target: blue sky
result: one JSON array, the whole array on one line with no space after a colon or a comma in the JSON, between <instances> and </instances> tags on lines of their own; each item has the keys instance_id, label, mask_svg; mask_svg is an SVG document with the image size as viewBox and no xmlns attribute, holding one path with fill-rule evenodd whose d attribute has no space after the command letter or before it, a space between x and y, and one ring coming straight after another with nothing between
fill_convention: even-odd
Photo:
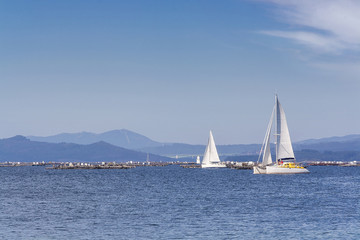
<instances>
[{"instance_id":1,"label":"blue sky","mask_svg":"<svg viewBox=\"0 0 360 240\"><path fill-rule=\"evenodd\" d=\"M108 130L125 128L145 135L155 140L164 142L207 143L208 130L212 130L217 144L261 143L264 135L274 102L274 93L277 92L287 115L290 132L293 141L316 138L360 133L358 121L360 117L360 43L360 2L347 0L313 1L278 0L258 1L235 0L219 1L204 0L152 1L143 0L103 1L88 0L36 1L0 0L0 138L18 135L46 136L64 132L103 132Z\"/></svg>"}]
</instances>

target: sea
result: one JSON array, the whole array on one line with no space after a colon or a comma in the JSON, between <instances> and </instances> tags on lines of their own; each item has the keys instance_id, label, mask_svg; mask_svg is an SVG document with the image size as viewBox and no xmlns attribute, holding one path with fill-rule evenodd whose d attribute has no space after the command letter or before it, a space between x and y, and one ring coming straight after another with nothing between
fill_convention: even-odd
<instances>
[{"instance_id":1,"label":"sea","mask_svg":"<svg viewBox=\"0 0 360 240\"><path fill-rule=\"evenodd\" d=\"M174 165L162 167L138 167L133 169L51 170L41 167L0 167L0 239L160 239L360 239L360 167L309 166L310 174L290 175L253 175L251 170L217 169L189 169Z\"/></svg>"}]
</instances>

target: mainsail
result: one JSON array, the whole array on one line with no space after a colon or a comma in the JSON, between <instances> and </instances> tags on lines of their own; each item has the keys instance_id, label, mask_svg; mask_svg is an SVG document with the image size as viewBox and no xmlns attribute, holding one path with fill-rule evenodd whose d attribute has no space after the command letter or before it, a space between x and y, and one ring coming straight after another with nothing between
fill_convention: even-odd
<instances>
[{"instance_id":1,"label":"mainsail","mask_svg":"<svg viewBox=\"0 0 360 240\"><path fill-rule=\"evenodd\" d=\"M276 156L277 160L286 160L295 159L295 158L292 146L289 132L285 115L285 113L278 99L277 94L276 97L276 104L275 102L276 110Z\"/></svg>"},{"instance_id":2,"label":"mainsail","mask_svg":"<svg viewBox=\"0 0 360 240\"><path fill-rule=\"evenodd\" d=\"M219 163L220 161L217 151L213 136L211 131L210 130L210 135L209 137L208 144L205 151L202 163L204 165L215 163Z\"/></svg>"}]
</instances>

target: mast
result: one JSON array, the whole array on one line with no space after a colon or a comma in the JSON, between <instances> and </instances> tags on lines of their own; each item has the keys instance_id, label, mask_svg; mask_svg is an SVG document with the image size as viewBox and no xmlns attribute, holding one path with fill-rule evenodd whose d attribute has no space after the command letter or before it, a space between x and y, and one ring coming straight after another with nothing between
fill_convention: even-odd
<instances>
[{"instance_id":1,"label":"mast","mask_svg":"<svg viewBox=\"0 0 360 240\"><path fill-rule=\"evenodd\" d=\"M275 137L276 155L276 160L275 164L278 164L278 156L279 140L279 135L280 137L279 133L278 120L279 119L278 116L278 98L276 93L275 96L275 107L274 105L275 111L275 135L274 133Z\"/></svg>"}]
</instances>

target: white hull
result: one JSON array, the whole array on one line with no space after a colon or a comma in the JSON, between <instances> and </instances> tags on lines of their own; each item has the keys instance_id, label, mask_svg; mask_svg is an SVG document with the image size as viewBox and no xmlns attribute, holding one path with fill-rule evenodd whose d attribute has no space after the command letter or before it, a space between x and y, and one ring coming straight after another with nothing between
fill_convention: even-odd
<instances>
[{"instance_id":1,"label":"white hull","mask_svg":"<svg viewBox=\"0 0 360 240\"><path fill-rule=\"evenodd\" d=\"M307 169L303 168L292 168L277 166L273 165L275 166L266 166L266 168L255 166L253 168L253 173L256 174L298 174L309 173L309 171Z\"/></svg>"},{"instance_id":2,"label":"white hull","mask_svg":"<svg viewBox=\"0 0 360 240\"><path fill-rule=\"evenodd\" d=\"M266 174L266 168L262 168L257 166L254 166L253 169L253 174Z\"/></svg>"},{"instance_id":3,"label":"white hull","mask_svg":"<svg viewBox=\"0 0 360 240\"><path fill-rule=\"evenodd\" d=\"M275 165L273 166L267 166L266 169L266 174L296 174L309 173L309 171L307 169L303 168L295 168L283 167Z\"/></svg>"},{"instance_id":4,"label":"white hull","mask_svg":"<svg viewBox=\"0 0 360 240\"><path fill-rule=\"evenodd\" d=\"M212 163L208 164L203 164L202 163L201 168L225 168L226 166L225 164L221 163Z\"/></svg>"}]
</instances>

